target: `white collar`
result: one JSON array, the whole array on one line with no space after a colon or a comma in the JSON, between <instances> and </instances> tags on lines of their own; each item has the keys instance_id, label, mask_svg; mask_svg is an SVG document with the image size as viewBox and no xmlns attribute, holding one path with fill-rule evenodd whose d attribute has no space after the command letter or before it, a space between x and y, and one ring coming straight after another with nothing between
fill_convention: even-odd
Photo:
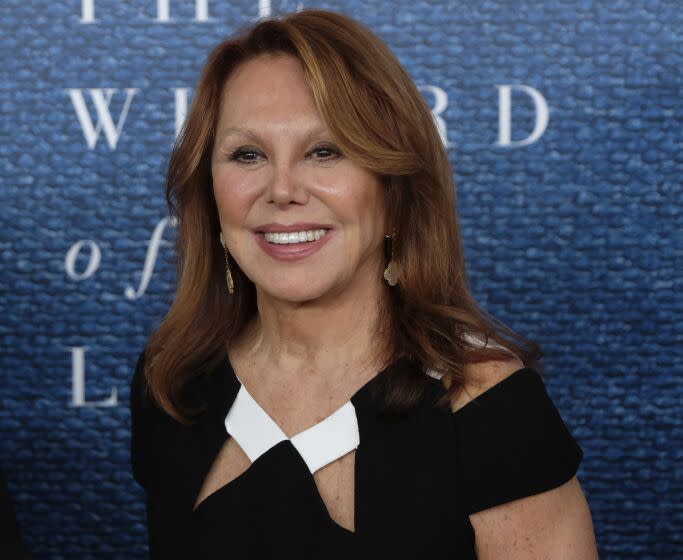
<instances>
[{"instance_id":1,"label":"white collar","mask_svg":"<svg viewBox=\"0 0 683 560\"><path fill-rule=\"evenodd\" d=\"M242 383L234 401L225 418L225 427L229 434L235 439L252 463L278 443L289 439L306 463L311 473L358 447L360 441L356 411L352 402L348 401L329 416L303 431L289 438L269 415L253 398Z\"/></svg>"}]
</instances>

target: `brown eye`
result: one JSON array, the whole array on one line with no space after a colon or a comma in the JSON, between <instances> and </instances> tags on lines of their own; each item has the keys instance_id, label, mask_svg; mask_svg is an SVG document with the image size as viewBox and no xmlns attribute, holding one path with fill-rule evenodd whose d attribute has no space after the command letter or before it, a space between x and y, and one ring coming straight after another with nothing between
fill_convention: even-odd
<instances>
[{"instance_id":1,"label":"brown eye","mask_svg":"<svg viewBox=\"0 0 683 560\"><path fill-rule=\"evenodd\" d=\"M228 159L231 161L236 161L240 163L244 163L249 164L254 162L255 160L249 157L245 160L239 159L246 156L250 156L254 154L259 154L260 152L250 149L238 148L230 154Z\"/></svg>"},{"instance_id":2,"label":"brown eye","mask_svg":"<svg viewBox=\"0 0 683 560\"><path fill-rule=\"evenodd\" d=\"M228 158L230 161L234 161L248 165L256 162L259 155L263 155L260 151L250 148L240 147L231 152ZM340 151L334 147L325 145L314 148L309 154L322 154L321 157L313 158L323 161L329 161L341 156Z\"/></svg>"},{"instance_id":3,"label":"brown eye","mask_svg":"<svg viewBox=\"0 0 683 560\"><path fill-rule=\"evenodd\" d=\"M336 157L341 155L339 151L335 148L331 146L321 146L314 149L311 153L318 153L323 152L323 156L326 151L329 155L327 157L317 158L315 159L321 159L326 160L333 159Z\"/></svg>"}]
</instances>

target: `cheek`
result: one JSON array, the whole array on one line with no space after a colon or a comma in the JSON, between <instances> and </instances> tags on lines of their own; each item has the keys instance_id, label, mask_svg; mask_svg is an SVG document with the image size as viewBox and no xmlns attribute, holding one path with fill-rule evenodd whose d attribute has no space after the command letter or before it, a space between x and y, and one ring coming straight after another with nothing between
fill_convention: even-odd
<instances>
[{"instance_id":1,"label":"cheek","mask_svg":"<svg viewBox=\"0 0 683 560\"><path fill-rule=\"evenodd\" d=\"M213 173L213 190L220 218L224 225L231 225L238 226L243 221L252 205L255 197L255 191L239 174L226 172L224 169Z\"/></svg>"},{"instance_id":2,"label":"cheek","mask_svg":"<svg viewBox=\"0 0 683 560\"><path fill-rule=\"evenodd\" d=\"M379 182L362 170L353 167L352 169L347 169L334 181L320 181L327 186L321 194L339 213L339 218L351 222L365 222L369 220L376 222L378 212L382 211L383 205L383 200Z\"/></svg>"},{"instance_id":3,"label":"cheek","mask_svg":"<svg viewBox=\"0 0 683 560\"><path fill-rule=\"evenodd\" d=\"M381 190L381 186L375 182L366 178L365 183L358 183L363 186L355 192L353 198L355 215L359 217L363 229L373 238L377 230L382 230L384 221L384 201Z\"/></svg>"}]
</instances>

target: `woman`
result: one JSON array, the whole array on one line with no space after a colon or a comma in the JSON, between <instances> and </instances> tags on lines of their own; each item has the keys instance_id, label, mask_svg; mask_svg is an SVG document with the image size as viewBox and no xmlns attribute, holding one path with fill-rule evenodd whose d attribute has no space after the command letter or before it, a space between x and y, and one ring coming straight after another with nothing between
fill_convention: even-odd
<instances>
[{"instance_id":1,"label":"woman","mask_svg":"<svg viewBox=\"0 0 683 560\"><path fill-rule=\"evenodd\" d=\"M139 357L131 388L133 473L146 492L150 554L154 558L328 558L377 557L528 558L596 558L590 512L575 475L583 455L548 396L537 369L538 348L484 314L468 293L457 223L452 172L429 110L410 78L386 46L366 28L343 15L307 9L280 19L264 20L217 46L208 58L168 168L167 199L178 224L178 286L173 305ZM502 332L524 344L503 339Z\"/></svg>"}]
</instances>

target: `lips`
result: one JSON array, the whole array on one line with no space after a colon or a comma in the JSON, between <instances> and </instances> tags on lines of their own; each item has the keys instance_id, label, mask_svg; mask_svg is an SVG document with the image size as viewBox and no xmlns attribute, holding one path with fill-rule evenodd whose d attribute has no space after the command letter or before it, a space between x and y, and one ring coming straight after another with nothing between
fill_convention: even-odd
<instances>
[{"instance_id":1,"label":"lips","mask_svg":"<svg viewBox=\"0 0 683 560\"><path fill-rule=\"evenodd\" d=\"M336 232L329 231L317 240L308 242L280 244L269 243L263 234L255 232L255 235L258 246L267 254L275 260L285 262L292 262L304 259L316 253L329 242Z\"/></svg>"}]
</instances>

